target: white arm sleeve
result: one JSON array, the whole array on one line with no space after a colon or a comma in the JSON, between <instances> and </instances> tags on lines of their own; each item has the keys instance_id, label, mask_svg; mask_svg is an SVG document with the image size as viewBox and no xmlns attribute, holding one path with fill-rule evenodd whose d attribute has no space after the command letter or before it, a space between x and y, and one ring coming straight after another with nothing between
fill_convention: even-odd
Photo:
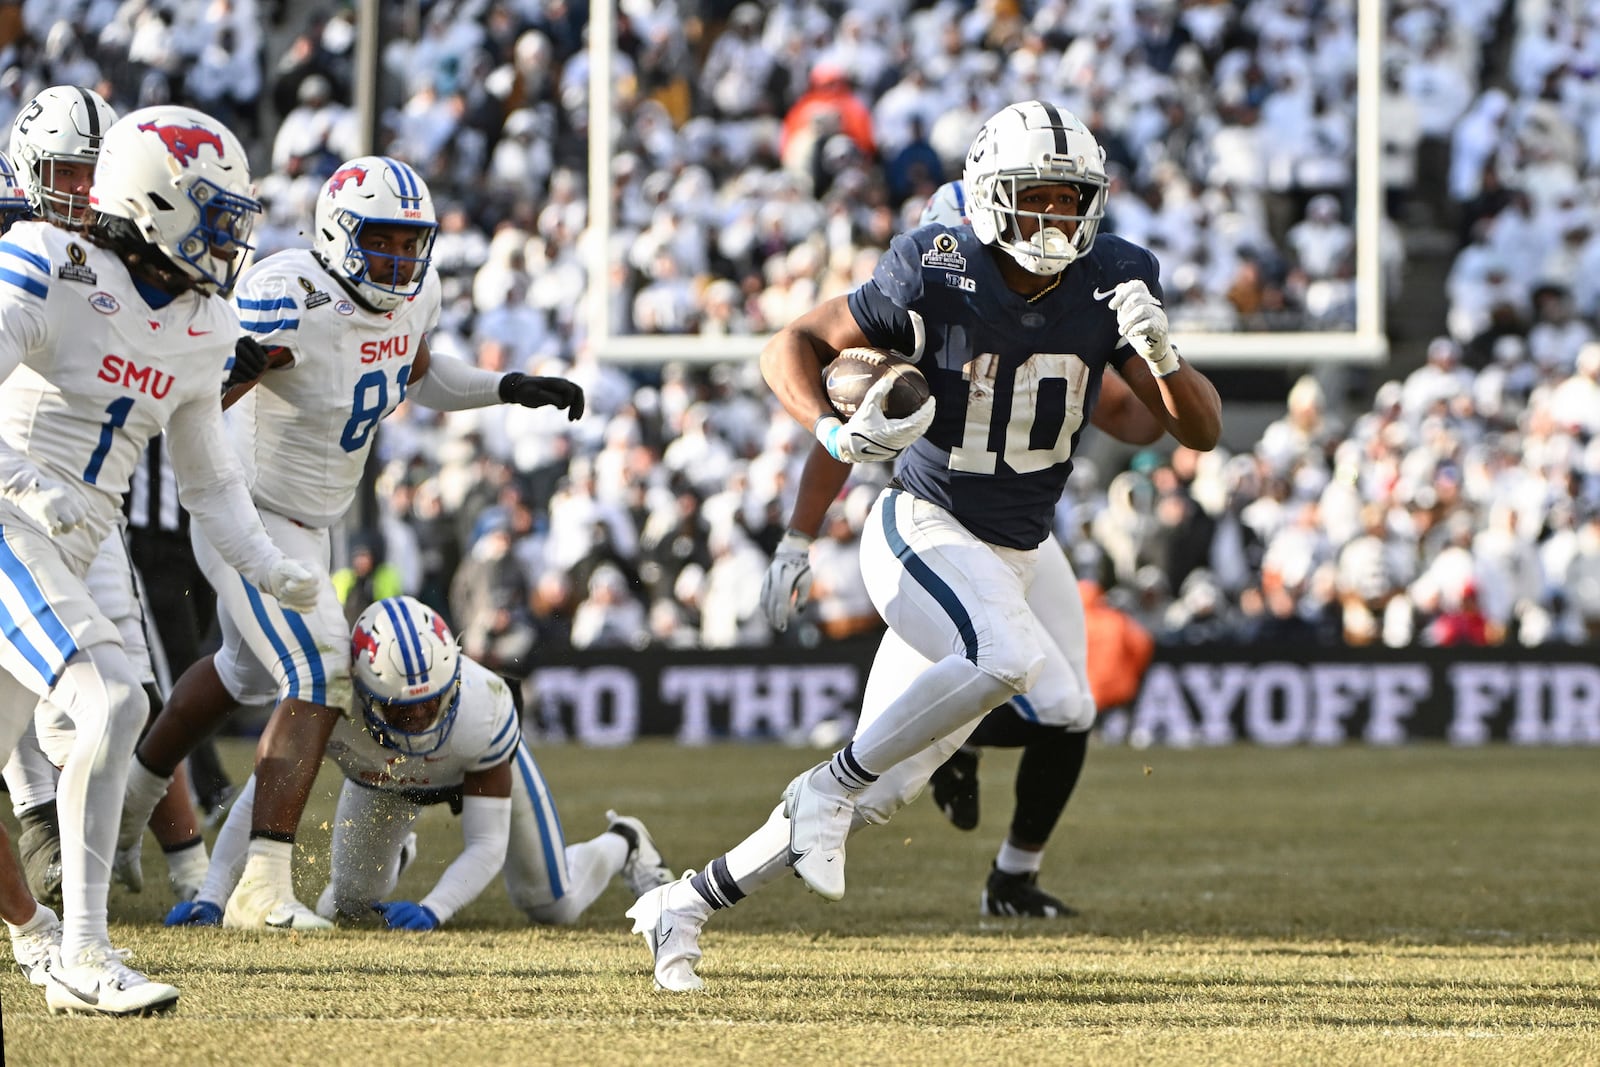
<instances>
[{"instance_id":1,"label":"white arm sleeve","mask_svg":"<svg viewBox=\"0 0 1600 1067\"><path fill-rule=\"evenodd\" d=\"M510 797L490 797L469 795L464 797L461 821L465 847L443 874L433 889L419 903L433 911L441 925L477 896L503 867L510 836L511 802Z\"/></svg>"},{"instance_id":2,"label":"white arm sleeve","mask_svg":"<svg viewBox=\"0 0 1600 1067\"><path fill-rule=\"evenodd\" d=\"M283 558L283 553L266 532L244 481L244 474L223 431L220 401L216 396L189 401L175 410L167 429L169 452L178 484L180 500L223 559L253 585L265 589L272 566Z\"/></svg>"},{"instance_id":3,"label":"white arm sleeve","mask_svg":"<svg viewBox=\"0 0 1600 1067\"><path fill-rule=\"evenodd\" d=\"M42 344L46 335L46 325L41 305L31 302L0 300L0 383L20 367L26 352ZM41 477L38 466L0 438L0 492L9 495L30 490Z\"/></svg>"},{"instance_id":4,"label":"white arm sleeve","mask_svg":"<svg viewBox=\"0 0 1600 1067\"><path fill-rule=\"evenodd\" d=\"M501 403L499 387L504 374L480 369L456 358L430 353L428 370L421 379L409 386L407 397L422 405L438 410L453 411L484 407Z\"/></svg>"}]
</instances>

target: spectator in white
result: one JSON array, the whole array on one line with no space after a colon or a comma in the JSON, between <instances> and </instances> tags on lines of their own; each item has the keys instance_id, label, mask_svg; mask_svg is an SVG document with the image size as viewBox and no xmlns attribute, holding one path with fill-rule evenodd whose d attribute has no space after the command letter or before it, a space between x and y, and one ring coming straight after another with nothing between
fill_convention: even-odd
<instances>
[{"instance_id":1,"label":"spectator in white","mask_svg":"<svg viewBox=\"0 0 1600 1067\"><path fill-rule=\"evenodd\" d=\"M914 120L920 120L924 131L930 130L945 108L947 93L932 82L924 68L916 64L911 64L900 81L886 91L873 106L872 112L875 137L884 159L892 159L894 154L911 142ZM1024 99L1027 95L1015 95L1015 99Z\"/></svg>"},{"instance_id":2,"label":"spectator in white","mask_svg":"<svg viewBox=\"0 0 1600 1067\"><path fill-rule=\"evenodd\" d=\"M202 49L187 70L184 83L185 92L194 99L196 105L228 124L239 123L242 117L246 126L254 124L250 116L256 106L262 87L260 61L254 49L242 45L232 27L222 27Z\"/></svg>"},{"instance_id":3,"label":"spectator in white","mask_svg":"<svg viewBox=\"0 0 1600 1067\"><path fill-rule=\"evenodd\" d=\"M489 241L481 229L472 223L466 211L460 205L452 205L439 212L439 229L436 236L431 264L434 269L446 278L471 273L481 268L488 258Z\"/></svg>"},{"instance_id":4,"label":"spectator in white","mask_svg":"<svg viewBox=\"0 0 1600 1067\"><path fill-rule=\"evenodd\" d=\"M686 480L705 496L715 492L723 486L731 472L735 456L726 443L710 429L714 409L703 403L696 403L685 411L676 434L664 450L661 463L667 471ZM766 564L763 558L760 575L765 576Z\"/></svg>"},{"instance_id":5,"label":"spectator in white","mask_svg":"<svg viewBox=\"0 0 1600 1067\"><path fill-rule=\"evenodd\" d=\"M812 545L813 578L812 595L819 628L828 639L846 639L879 630L882 624L868 594L860 566L860 526L876 493L869 489L870 496L852 492L844 502L834 504L829 511L822 535Z\"/></svg>"},{"instance_id":6,"label":"spectator in white","mask_svg":"<svg viewBox=\"0 0 1600 1067\"><path fill-rule=\"evenodd\" d=\"M1555 386L1548 399L1548 411L1550 416L1563 431L1588 437L1600 434L1600 342L1589 341L1579 349L1575 362L1575 373Z\"/></svg>"},{"instance_id":7,"label":"spectator in white","mask_svg":"<svg viewBox=\"0 0 1600 1067\"><path fill-rule=\"evenodd\" d=\"M587 597L574 610L571 639L576 649L606 648L642 648L649 642L649 628L645 607L629 589L622 572L612 565L606 564L596 568L589 580Z\"/></svg>"},{"instance_id":8,"label":"spectator in white","mask_svg":"<svg viewBox=\"0 0 1600 1067\"><path fill-rule=\"evenodd\" d=\"M1592 642L1600 639L1600 511L1591 510L1580 525L1576 540L1576 548L1564 576L1563 587L1568 597L1575 624L1581 627L1587 641Z\"/></svg>"},{"instance_id":9,"label":"spectator in white","mask_svg":"<svg viewBox=\"0 0 1600 1067\"><path fill-rule=\"evenodd\" d=\"M1490 88L1485 91L1459 120L1451 137L1451 152L1448 187L1451 200L1464 203L1479 195L1483 171L1505 145L1511 112L1511 98L1500 88ZM1402 92L1398 98L1415 113L1419 105L1408 93ZM1389 121L1387 111L1384 125L1386 129Z\"/></svg>"},{"instance_id":10,"label":"spectator in white","mask_svg":"<svg viewBox=\"0 0 1600 1067\"><path fill-rule=\"evenodd\" d=\"M1474 408L1492 425L1513 426L1526 405L1528 397L1539 380L1538 368L1527 358L1527 345L1523 338L1514 334L1506 334L1496 339L1491 349L1492 362L1477 373L1473 392Z\"/></svg>"},{"instance_id":11,"label":"spectator in white","mask_svg":"<svg viewBox=\"0 0 1600 1067\"><path fill-rule=\"evenodd\" d=\"M542 109L524 107L513 111L506 117L499 142L495 145L490 158L487 179L488 191L516 198L544 188L553 168L554 115Z\"/></svg>"},{"instance_id":12,"label":"spectator in white","mask_svg":"<svg viewBox=\"0 0 1600 1067\"><path fill-rule=\"evenodd\" d=\"M1438 404L1447 402L1460 395L1470 395L1474 381L1473 372L1461 366L1461 354L1459 346L1450 338L1441 336L1433 339L1427 347L1427 362L1407 376L1403 383L1401 405L1404 418L1415 424Z\"/></svg>"},{"instance_id":13,"label":"spectator in white","mask_svg":"<svg viewBox=\"0 0 1600 1067\"><path fill-rule=\"evenodd\" d=\"M474 320L473 340L475 346L494 340L504 345L508 351L508 370L521 370L532 365L536 360L559 355L559 339L554 335L544 312L529 305L526 299L526 283L512 275L508 280L503 301L498 305L481 310Z\"/></svg>"},{"instance_id":14,"label":"spectator in white","mask_svg":"<svg viewBox=\"0 0 1600 1067\"><path fill-rule=\"evenodd\" d=\"M1533 362L1547 373L1568 374L1575 368L1579 351L1594 338L1594 331L1587 322L1576 316L1570 292L1561 284L1543 284L1535 289L1533 296L1536 320L1527 337L1527 346Z\"/></svg>"},{"instance_id":15,"label":"spectator in white","mask_svg":"<svg viewBox=\"0 0 1600 1067\"><path fill-rule=\"evenodd\" d=\"M1341 220L1339 202L1333 194L1323 193L1312 197L1307 206L1305 219L1291 227L1287 234L1287 241L1294 254L1296 263L1312 280L1331 277L1347 264L1354 253L1354 231Z\"/></svg>"},{"instance_id":16,"label":"spectator in white","mask_svg":"<svg viewBox=\"0 0 1600 1067\"><path fill-rule=\"evenodd\" d=\"M1479 585L1480 607L1491 625L1504 631L1517 616L1542 599L1545 581L1537 549L1531 537L1522 534L1517 510L1508 504L1498 503L1489 507L1487 528L1477 533L1471 543Z\"/></svg>"},{"instance_id":17,"label":"spectator in white","mask_svg":"<svg viewBox=\"0 0 1600 1067\"><path fill-rule=\"evenodd\" d=\"M774 56L760 39L764 17L761 6L749 0L734 6L729 16L726 30L712 43L700 76L702 90L710 100L719 116L728 119L746 118L765 110L769 97L769 83L776 66Z\"/></svg>"},{"instance_id":18,"label":"spectator in white","mask_svg":"<svg viewBox=\"0 0 1600 1067\"><path fill-rule=\"evenodd\" d=\"M768 563L766 553L752 543L738 526L725 522L712 528L708 540L712 563L706 573L701 595L701 648L761 647L770 643L772 632L761 609L760 594Z\"/></svg>"},{"instance_id":19,"label":"spectator in white","mask_svg":"<svg viewBox=\"0 0 1600 1067\"><path fill-rule=\"evenodd\" d=\"M330 173L340 160L351 158L359 154L356 144L355 118L351 110L333 99L332 85L326 77L313 74L301 83L297 94L298 105L281 119L272 149L272 169L292 175Z\"/></svg>"},{"instance_id":20,"label":"spectator in white","mask_svg":"<svg viewBox=\"0 0 1600 1067\"><path fill-rule=\"evenodd\" d=\"M1462 249L1451 268L1445 287L1449 302L1445 318L1450 336L1469 340L1482 334L1493 324L1496 307L1511 308L1517 317L1525 317L1530 310L1527 287L1513 273L1500 253L1479 242L1475 242Z\"/></svg>"},{"instance_id":21,"label":"spectator in white","mask_svg":"<svg viewBox=\"0 0 1600 1067\"><path fill-rule=\"evenodd\" d=\"M1319 382L1311 375L1303 375L1292 387L1286 399L1287 414L1268 425L1256 447L1256 453L1265 460L1274 472L1285 473L1297 462L1310 455L1322 464L1324 451L1342 434L1342 426L1328 415L1325 393Z\"/></svg>"},{"instance_id":22,"label":"spectator in white","mask_svg":"<svg viewBox=\"0 0 1600 1067\"><path fill-rule=\"evenodd\" d=\"M1475 89L1472 80L1451 55L1444 34L1439 34L1427 43L1421 56L1412 58L1407 65L1404 82L1406 92L1417 102L1422 133L1425 138L1448 142L1453 135L1455 124L1471 103Z\"/></svg>"}]
</instances>

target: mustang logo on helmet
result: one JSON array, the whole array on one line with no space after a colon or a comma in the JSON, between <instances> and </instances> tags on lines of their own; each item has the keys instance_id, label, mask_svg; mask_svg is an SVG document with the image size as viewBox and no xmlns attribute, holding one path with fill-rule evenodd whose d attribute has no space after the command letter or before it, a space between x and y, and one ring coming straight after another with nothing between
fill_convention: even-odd
<instances>
[{"instance_id":1,"label":"mustang logo on helmet","mask_svg":"<svg viewBox=\"0 0 1600 1067\"><path fill-rule=\"evenodd\" d=\"M219 135L203 127L195 126L160 125L153 122L145 122L136 127L141 131L154 132L161 138L170 153L187 168L190 161L198 159L200 149L205 146L212 147L220 161L224 155L224 144Z\"/></svg>"},{"instance_id":2,"label":"mustang logo on helmet","mask_svg":"<svg viewBox=\"0 0 1600 1067\"><path fill-rule=\"evenodd\" d=\"M359 186L363 184L367 172L365 168L359 167L346 167L335 171L328 180L328 190L329 194L338 192L344 185L347 180L354 180L355 184Z\"/></svg>"},{"instance_id":3,"label":"mustang logo on helmet","mask_svg":"<svg viewBox=\"0 0 1600 1067\"><path fill-rule=\"evenodd\" d=\"M365 651L369 663L374 663L380 647L373 635L365 627L357 626L354 630L352 636L352 654L358 654Z\"/></svg>"}]
</instances>

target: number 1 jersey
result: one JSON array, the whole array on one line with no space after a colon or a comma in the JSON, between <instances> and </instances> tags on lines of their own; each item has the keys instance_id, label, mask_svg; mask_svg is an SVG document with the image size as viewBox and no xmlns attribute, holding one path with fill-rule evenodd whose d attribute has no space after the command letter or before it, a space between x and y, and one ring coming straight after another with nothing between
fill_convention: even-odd
<instances>
[{"instance_id":1,"label":"number 1 jersey","mask_svg":"<svg viewBox=\"0 0 1600 1067\"><path fill-rule=\"evenodd\" d=\"M294 363L266 372L257 386L228 412L229 431L257 504L313 528L325 528L340 520L352 503L378 423L404 399L410 372L426 335L438 322L442 297L437 275L428 273L418 294L391 311L374 311L357 304L309 250L289 250L271 256L244 272L234 297L242 328L266 347L287 349Z\"/></svg>"}]
</instances>

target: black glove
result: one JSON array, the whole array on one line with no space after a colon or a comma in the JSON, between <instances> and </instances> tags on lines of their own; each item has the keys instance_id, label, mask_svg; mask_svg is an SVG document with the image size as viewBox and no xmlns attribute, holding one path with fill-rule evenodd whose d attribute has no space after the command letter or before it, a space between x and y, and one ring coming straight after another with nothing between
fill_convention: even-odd
<instances>
[{"instance_id":1,"label":"black glove","mask_svg":"<svg viewBox=\"0 0 1600 1067\"><path fill-rule=\"evenodd\" d=\"M243 384L254 381L262 375L269 365L269 351L251 336L241 335L236 339L234 362L223 384L223 392Z\"/></svg>"},{"instance_id":2,"label":"black glove","mask_svg":"<svg viewBox=\"0 0 1600 1067\"><path fill-rule=\"evenodd\" d=\"M530 408L552 406L567 409L569 421L577 421L584 412L585 403L583 389L575 383L558 377L531 376L513 372L505 375L500 381L498 392L502 401Z\"/></svg>"}]
</instances>

